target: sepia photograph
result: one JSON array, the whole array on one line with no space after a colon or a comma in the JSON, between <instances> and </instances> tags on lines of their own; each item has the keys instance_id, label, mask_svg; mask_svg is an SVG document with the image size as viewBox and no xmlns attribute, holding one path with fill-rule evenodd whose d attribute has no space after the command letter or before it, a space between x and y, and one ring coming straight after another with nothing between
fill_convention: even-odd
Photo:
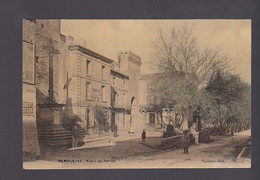
<instances>
[{"instance_id":1,"label":"sepia photograph","mask_svg":"<svg viewBox=\"0 0 260 180\"><path fill-rule=\"evenodd\" d=\"M22 116L23 134L22 139L23 169L132 169L217 168L251 168L251 19L246 19L22 19Z\"/></svg>"}]
</instances>

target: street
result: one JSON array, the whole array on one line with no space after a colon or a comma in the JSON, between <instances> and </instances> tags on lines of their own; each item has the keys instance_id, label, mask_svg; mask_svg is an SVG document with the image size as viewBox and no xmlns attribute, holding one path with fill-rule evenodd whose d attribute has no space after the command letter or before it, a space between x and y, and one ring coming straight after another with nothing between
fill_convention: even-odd
<instances>
[{"instance_id":1,"label":"street","mask_svg":"<svg viewBox=\"0 0 260 180\"><path fill-rule=\"evenodd\" d=\"M236 162L236 158L244 146L248 143L250 136L250 130L241 132L229 137L225 136L217 136L211 137L212 142L207 144L196 144L189 147L189 154L183 154L183 149L176 149L160 150L160 137L156 136L148 137L146 142L142 143L140 138L137 135L125 140L122 135L121 140L115 141L115 145L102 147L73 150L59 149L46 149L42 150L40 159L35 161L24 162L24 169L31 169L35 168L46 169L87 169L134 168L214 168L223 168L234 167L241 168L250 167L251 163L240 163Z\"/></svg>"}]
</instances>

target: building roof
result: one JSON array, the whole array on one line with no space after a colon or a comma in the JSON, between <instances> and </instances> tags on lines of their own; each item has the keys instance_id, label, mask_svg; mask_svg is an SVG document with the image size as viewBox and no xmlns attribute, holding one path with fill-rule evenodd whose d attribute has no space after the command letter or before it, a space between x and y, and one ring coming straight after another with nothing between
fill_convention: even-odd
<instances>
[{"instance_id":1,"label":"building roof","mask_svg":"<svg viewBox=\"0 0 260 180\"><path fill-rule=\"evenodd\" d=\"M114 75L119 76L126 79L129 79L129 76L126 75L121 72L113 70L111 70L111 75Z\"/></svg>"},{"instance_id":2,"label":"building roof","mask_svg":"<svg viewBox=\"0 0 260 180\"><path fill-rule=\"evenodd\" d=\"M79 45L72 45L68 47L70 51L71 50L77 50L87 55L92 56L92 57L97 58L105 62L110 63L110 64L114 62L114 61L98 53L86 48Z\"/></svg>"}]
</instances>

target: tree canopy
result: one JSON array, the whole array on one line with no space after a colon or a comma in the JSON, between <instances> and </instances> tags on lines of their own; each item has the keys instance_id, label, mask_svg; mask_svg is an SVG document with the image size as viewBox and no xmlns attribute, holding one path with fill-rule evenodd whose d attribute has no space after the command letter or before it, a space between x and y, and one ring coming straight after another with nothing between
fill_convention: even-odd
<instances>
[{"instance_id":1,"label":"tree canopy","mask_svg":"<svg viewBox=\"0 0 260 180\"><path fill-rule=\"evenodd\" d=\"M204 114L204 118L211 122L225 121L228 123L232 123L246 121L250 121L250 111L251 103L250 86L241 80L239 76L228 73L224 73L218 70L217 73L213 74L209 83L203 92L209 96L206 100L211 100L207 104L206 110Z\"/></svg>"},{"instance_id":2,"label":"tree canopy","mask_svg":"<svg viewBox=\"0 0 260 180\"><path fill-rule=\"evenodd\" d=\"M203 84L207 84L210 77L212 73L216 72L217 68L223 71L228 71L232 69L230 65L231 59L224 54L219 48L209 46L204 48L204 47L199 46L198 41L196 37L191 30L185 26L180 29L172 29L170 33L164 33L159 27L159 41L154 42L155 52L155 58L158 66L161 71L170 73L173 71L178 71L187 73L195 75L197 79L197 86Z\"/></svg>"},{"instance_id":3,"label":"tree canopy","mask_svg":"<svg viewBox=\"0 0 260 180\"><path fill-rule=\"evenodd\" d=\"M242 81L239 76L230 73L232 68L230 64L231 59L223 54L223 53L220 49L210 47L204 48L199 46L196 38L193 34L186 26L181 29L171 31L169 37L159 29L159 41L155 43L155 55L157 65L161 75L154 79L152 83L153 85L151 92L158 107L168 107L173 105L176 112L182 111L185 114L192 112L199 106L200 106L202 110L201 115L204 122L218 122L224 120L227 122L235 122L247 120L250 120L250 86Z\"/></svg>"}]
</instances>

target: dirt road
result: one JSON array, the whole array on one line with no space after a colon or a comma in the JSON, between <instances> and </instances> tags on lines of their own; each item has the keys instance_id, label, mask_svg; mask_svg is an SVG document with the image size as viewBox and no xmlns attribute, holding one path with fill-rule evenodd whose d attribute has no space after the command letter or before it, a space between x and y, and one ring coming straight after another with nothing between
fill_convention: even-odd
<instances>
[{"instance_id":1,"label":"dirt road","mask_svg":"<svg viewBox=\"0 0 260 180\"><path fill-rule=\"evenodd\" d=\"M162 151L156 147L157 139L150 138L150 144L154 142L154 146L147 146L140 143L140 139L134 139L127 141L119 142L116 146L92 149L84 149L76 151L60 150L44 151L40 161L28 162L24 163L24 167L31 168L37 167L38 162L38 167L47 168L83 169L100 168L161 168L219 168L232 167L236 168L243 167L250 167L250 163L236 163L236 157L249 140L250 131L245 131L229 137L219 136L212 137L213 142L206 144L191 145L189 149L189 154L183 154L183 149L171 149Z\"/></svg>"}]
</instances>

